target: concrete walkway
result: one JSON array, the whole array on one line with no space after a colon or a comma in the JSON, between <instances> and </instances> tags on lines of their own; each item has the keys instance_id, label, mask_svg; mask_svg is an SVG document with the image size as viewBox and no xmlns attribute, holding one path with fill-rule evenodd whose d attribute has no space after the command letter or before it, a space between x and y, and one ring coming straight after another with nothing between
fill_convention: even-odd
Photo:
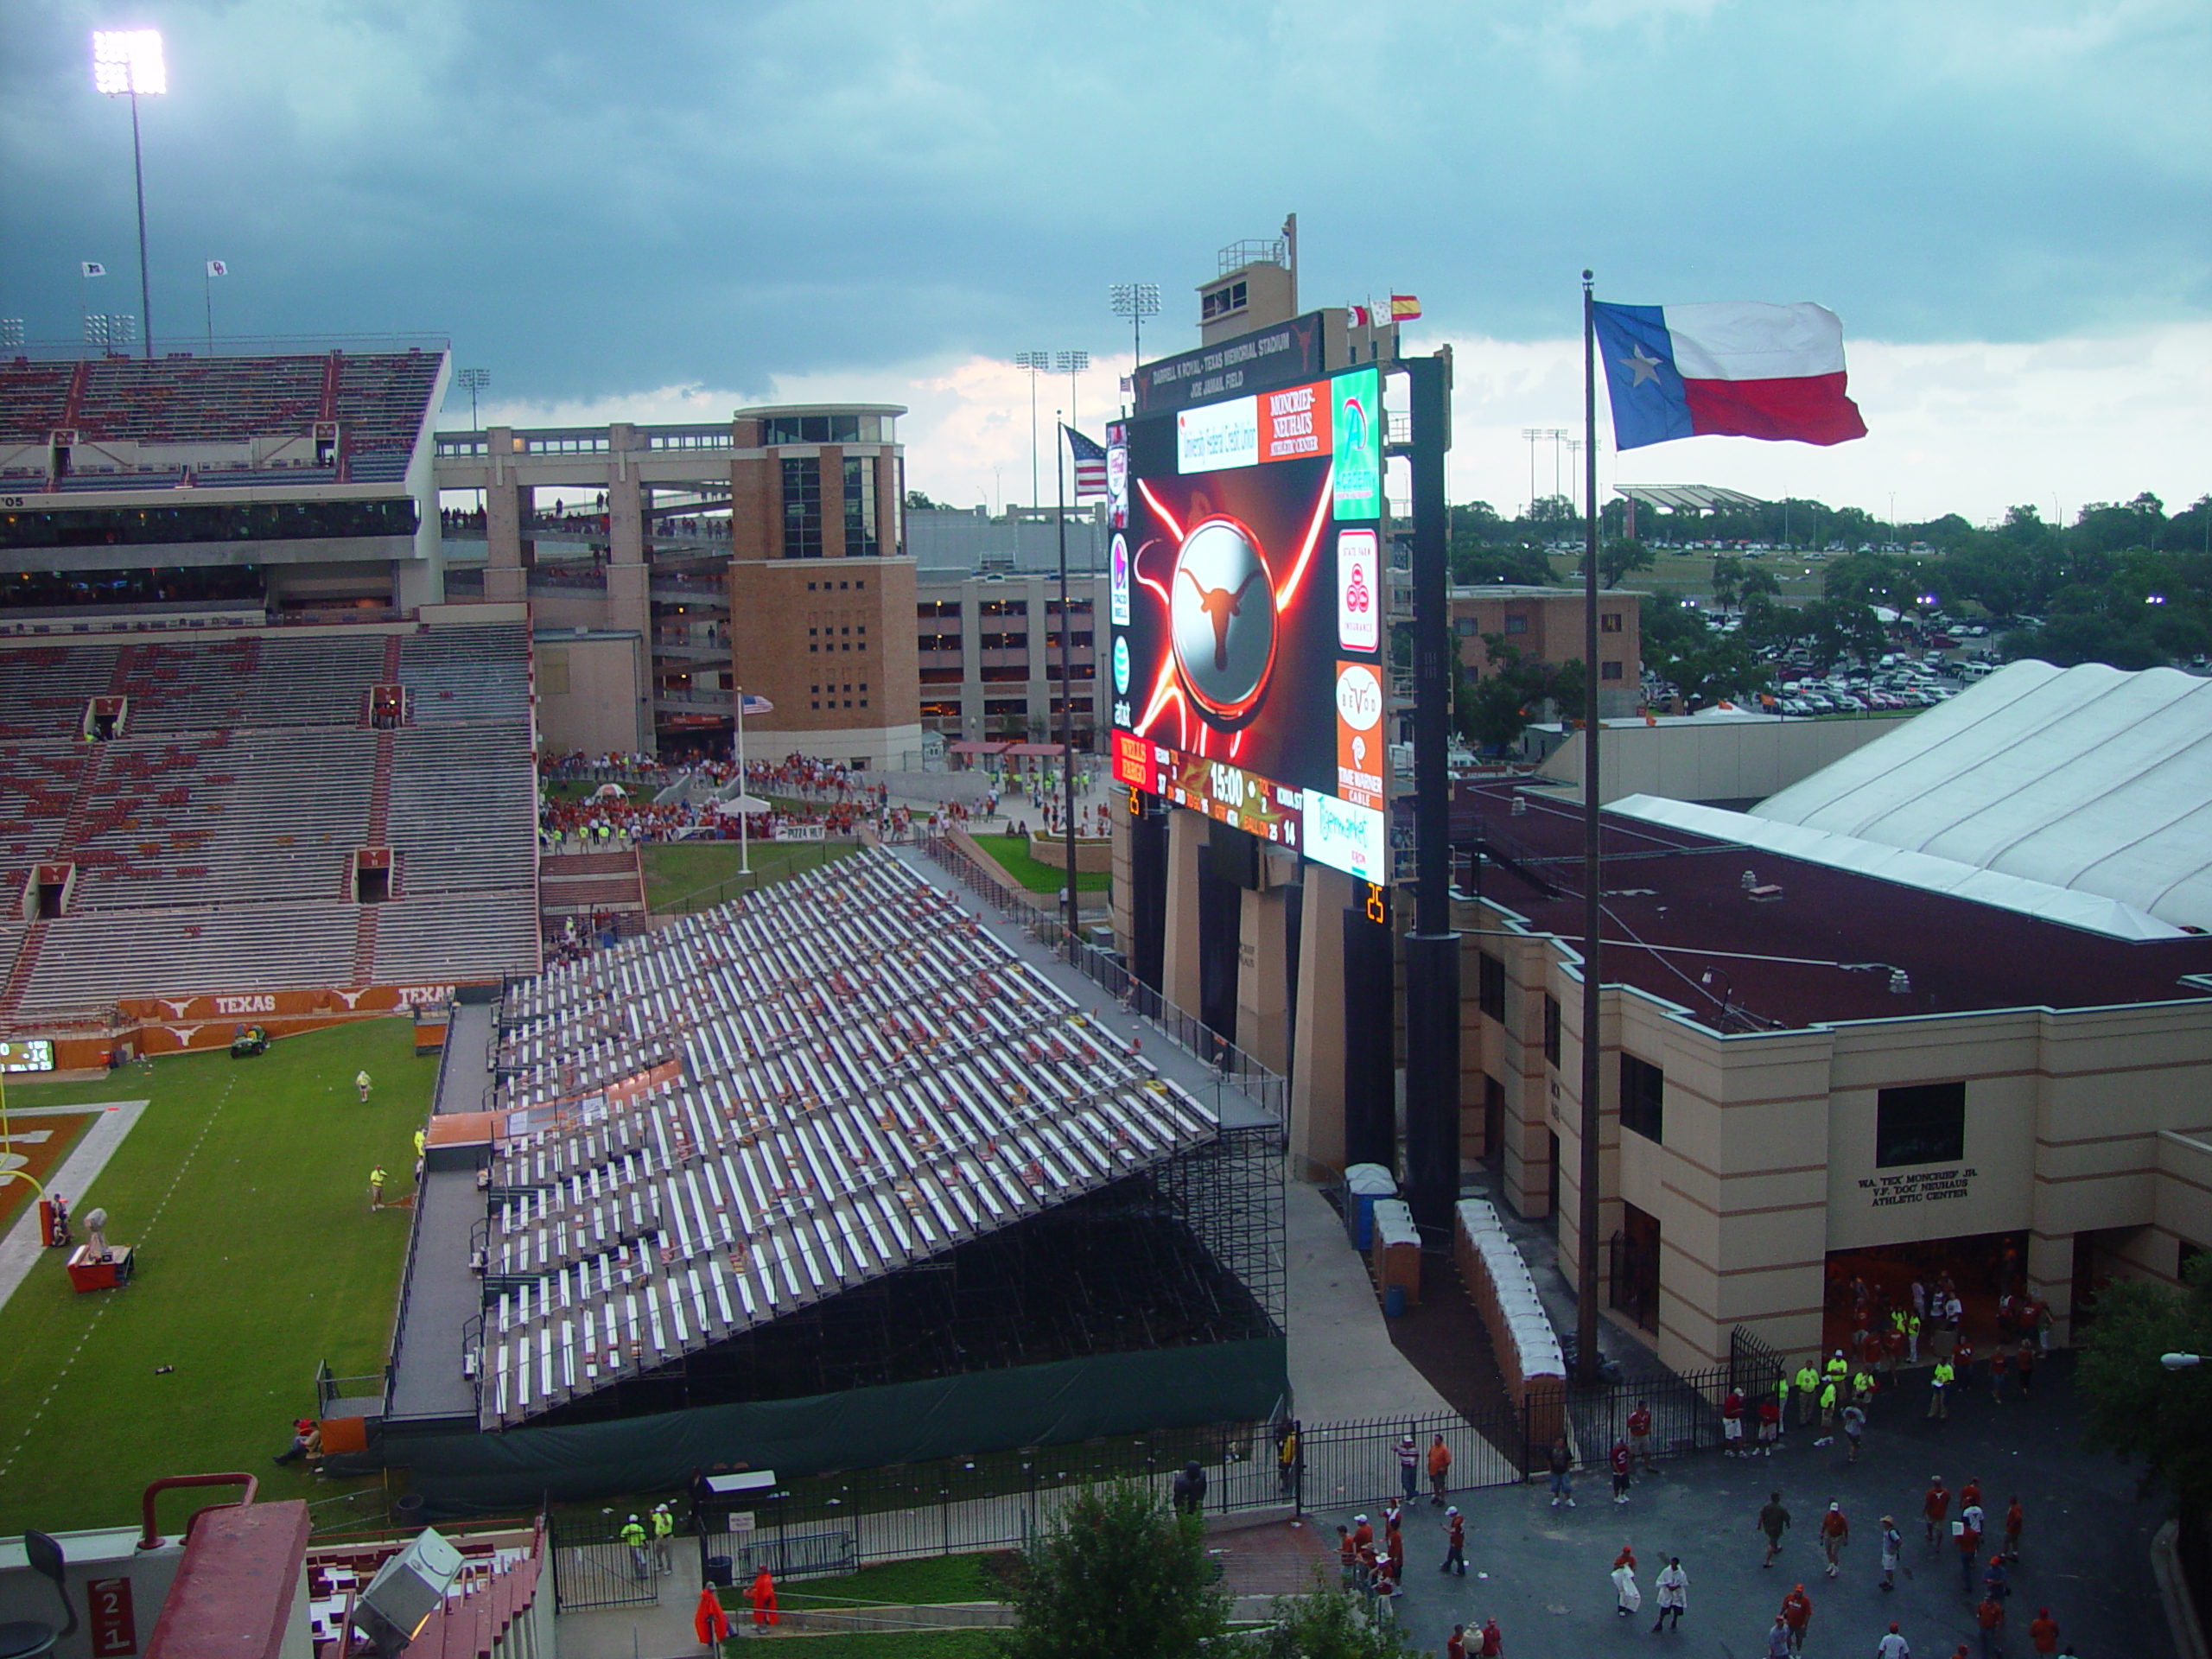
<instances>
[{"instance_id":1,"label":"concrete walkway","mask_svg":"<svg viewBox=\"0 0 2212 1659\"><path fill-rule=\"evenodd\" d=\"M1315 1187L1294 1181L1287 1186L1286 1226L1288 1314L1288 1363L1294 1414L1311 1423L1448 1414L1453 1409L1392 1344L1369 1273L1336 1213Z\"/></svg>"},{"instance_id":2,"label":"concrete walkway","mask_svg":"<svg viewBox=\"0 0 2212 1659\"><path fill-rule=\"evenodd\" d=\"M59 1191L67 1198L73 1217L99 1205L96 1193L86 1202L94 1181L137 1121L148 1103L143 1100L10 1109L10 1121L93 1113L99 1115L61 1166L51 1174L46 1185L48 1191ZM39 1236L39 1219L35 1196L0 1243L0 1306L4 1305L45 1252ZM82 1236L81 1222L75 1230Z\"/></svg>"}]
</instances>

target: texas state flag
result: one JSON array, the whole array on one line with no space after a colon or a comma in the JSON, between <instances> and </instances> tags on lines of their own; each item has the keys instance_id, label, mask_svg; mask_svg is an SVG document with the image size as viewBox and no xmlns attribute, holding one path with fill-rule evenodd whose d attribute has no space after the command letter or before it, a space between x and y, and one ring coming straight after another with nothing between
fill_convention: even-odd
<instances>
[{"instance_id":1,"label":"texas state flag","mask_svg":"<svg viewBox=\"0 0 2212 1659\"><path fill-rule=\"evenodd\" d=\"M1595 331L1606 370L1617 447L1623 450L1694 435L1722 435L1830 445L1866 435L1866 424L1847 391L1841 324L1835 314L1819 305L1736 302L1663 306L1593 304Z\"/></svg>"}]
</instances>

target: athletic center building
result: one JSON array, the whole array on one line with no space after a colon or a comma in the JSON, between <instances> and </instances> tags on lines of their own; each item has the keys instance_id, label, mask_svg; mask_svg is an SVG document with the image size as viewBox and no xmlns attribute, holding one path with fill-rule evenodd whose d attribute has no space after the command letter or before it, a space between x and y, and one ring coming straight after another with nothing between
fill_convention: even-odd
<instances>
[{"instance_id":1,"label":"athletic center building","mask_svg":"<svg viewBox=\"0 0 2212 1659\"><path fill-rule=\"evenodd\" d=\"M2006 1290L2043 1299L2066 1342L2103 1281L2126 1275L2174 1281L2184 1260L2212 1241L2212 682L2177 673L2020 663L1742 813L1639 794L1604 812L1600 1284L1607 1311L1679 1370L1719 1361L1739 1325L1791 1355L1842 1342L1854 1279L1901 1295L1915 1274L1952 1273L1981 1335ZM1476 789L1455 830L1484 855L1456 906L1464 942L1463 1152L1495 1167L1507 1201L1525 1216L1556 1216L1563 1268L1576 1269L1583 950L1580 807L1500 784ZM1326 1116L1293 1126L1310 1165L1328 1163Z\"/></svg>"}]
</instances>

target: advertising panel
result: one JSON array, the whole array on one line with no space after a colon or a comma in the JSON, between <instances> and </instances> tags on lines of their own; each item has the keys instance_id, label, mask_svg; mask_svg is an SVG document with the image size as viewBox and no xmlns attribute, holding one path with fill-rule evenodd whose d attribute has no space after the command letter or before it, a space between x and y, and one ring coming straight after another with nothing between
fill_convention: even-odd
<instances>
[{"instance_id":1,"label":"advertising panel","mask_svg":"<svg viewBox=\"0 0 2212 1659\"><path fill-rule=\"evenodd\" d=\"M1371 368L1184 407L1126 428L1126 526L1111 541L1114 775L1119 781L1369 879L1388 880L1388 730L1381 558L1382 444L1378 373Z\"/></svg>"}]
</instances>

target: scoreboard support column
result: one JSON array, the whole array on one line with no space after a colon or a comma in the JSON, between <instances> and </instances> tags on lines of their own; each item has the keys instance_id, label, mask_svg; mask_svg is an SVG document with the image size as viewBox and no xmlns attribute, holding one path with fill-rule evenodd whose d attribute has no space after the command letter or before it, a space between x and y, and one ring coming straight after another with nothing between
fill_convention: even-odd
<instances>
[{"instance_id":1,"label":"scoreboard support column","mask_svg":"<svg viewBox=\"0 0 2212 1659\"><path fill-rule=\"evenodd\" d=\"M1410 391L1413 535L1415 808L1417 876L1415 931L1406 938L1406 1185L1416 1222L1433 1237L1448 1236L1459 1190L1460 1096L1460 940L1452 927L1449 875L1447 747L1452 702L1445 459L1449 445L1450 356L1446 353L1405 361Z\"/></svg>"}]
</instances>

